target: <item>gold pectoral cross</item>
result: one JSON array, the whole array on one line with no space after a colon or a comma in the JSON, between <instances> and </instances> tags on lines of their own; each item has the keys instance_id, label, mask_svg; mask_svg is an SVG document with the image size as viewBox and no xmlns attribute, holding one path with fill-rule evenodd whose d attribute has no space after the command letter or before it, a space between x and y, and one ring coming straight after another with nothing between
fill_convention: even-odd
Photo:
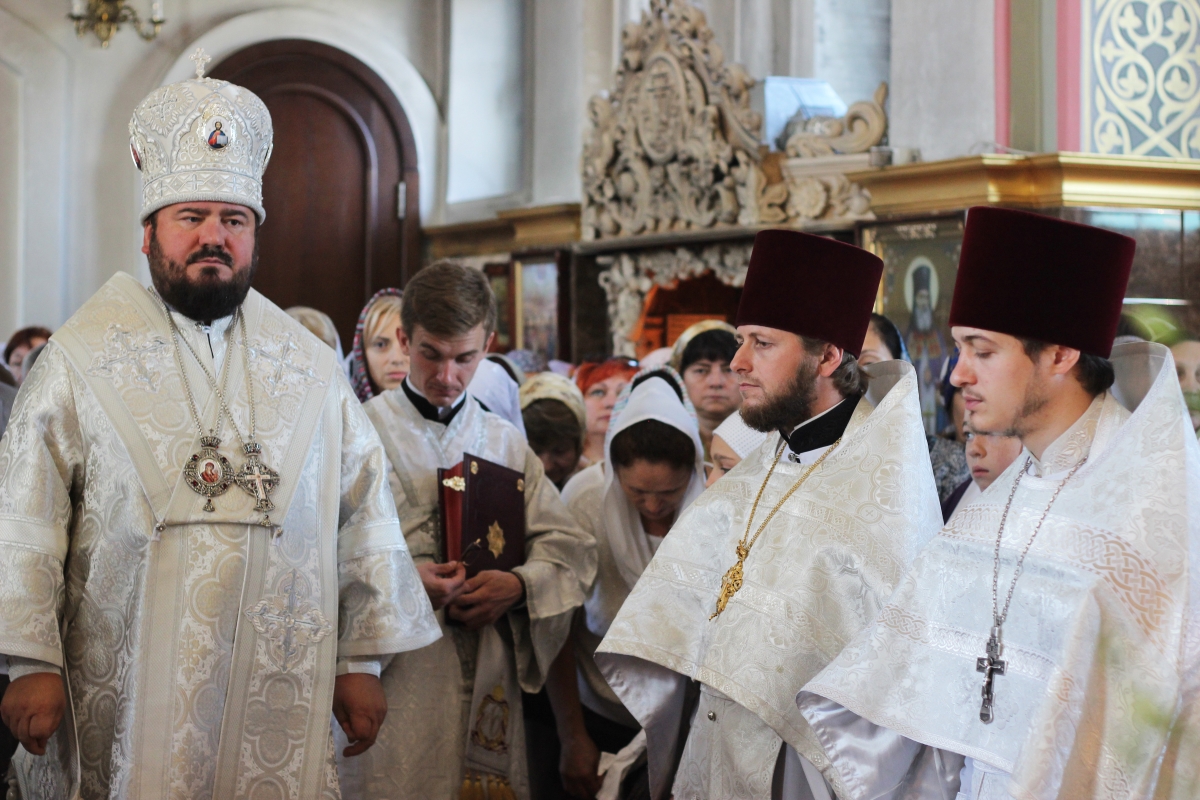
<instances>
[{"instance_id":1,"label":"gold pectoral cross","mask_svg":"<svg viewBox=\"0 0 1200 800\"><path fill-rule=\"evenodd\" d=\"M715 612L709 617L710 621L720 615L725 609L729 601L741 589L743 582L743 566L749 551L745 544L739 542L736 548L737 562L727 570L723 577L720 591L717 600Z\"/></svg>"}]
</instances>

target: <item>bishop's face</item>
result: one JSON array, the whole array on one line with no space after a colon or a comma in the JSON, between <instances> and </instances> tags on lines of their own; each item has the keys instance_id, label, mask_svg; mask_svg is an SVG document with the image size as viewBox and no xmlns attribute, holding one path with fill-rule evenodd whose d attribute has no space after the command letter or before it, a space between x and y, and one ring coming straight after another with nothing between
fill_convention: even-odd
<instances>
[{"instance_id":1,"label":"bishop's face","mask_svg":"<svg viewBox=\"0 0 1200 800\"><path fill-rule=\"evenodd\" d=\"M398 332L401 348L410 359L409 379L417 390L437 408L451 407L470 383L494 336L486 332L482 323L466 333L457 336L445 337L434 335L419 325L415 325L411 337L401 328Z\"/></svg>"},{"instance_id":2,"label":"bishop's face","mask_svg":"<svg viewBox=\"0 0 1200 800\"><path fill-rule=\"evenodd\" d=\"M1021 341L1013 336L971 327L955 326L951 332L960 350L959 360L950 378L952 384L961 388L965 409L965 424L973 432L1005 436L1021 436L1027 427L1024 423L1046 404L1046 385L1037 362L1027 354Z\"/></svg>"},{"instance_id":3,"label":"bishop's face","mask_svg":"<svg viewBox=\"0 0 1200 800\"><path fill-rule=\"evenodd\" d=\"M177 203L161 209L144 224L143 252L148 257L153 284L162 298L171 306L192 319L206 321L228 316L241 304L249 290L257 264L257 227L254 212L245 206L216 202Z\"/></svg>"}]
</instances>

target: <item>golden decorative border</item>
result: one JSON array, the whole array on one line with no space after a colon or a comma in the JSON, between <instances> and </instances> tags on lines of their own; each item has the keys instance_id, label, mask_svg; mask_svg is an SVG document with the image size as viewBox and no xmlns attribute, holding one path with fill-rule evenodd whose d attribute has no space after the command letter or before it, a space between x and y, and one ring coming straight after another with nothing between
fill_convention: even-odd
<instances>
[{"instance_id":1,"label":"golden decorative border","mask_svg":"<svg viewBox=\"0 0 1200 800\"><path fill-rule=\"evenodd\" d=\"M1053 153L1030 156L986 154L939 161L918 163L847 173L847 179L861 184L872 196L871 208L877 215L928 214L957 210L976 205L1001 205L1033 208L1054 207L1125 207L1200 210L1200 160L1129 156L1111 156L1076 153Z\"/></svg>"}]
</instances>

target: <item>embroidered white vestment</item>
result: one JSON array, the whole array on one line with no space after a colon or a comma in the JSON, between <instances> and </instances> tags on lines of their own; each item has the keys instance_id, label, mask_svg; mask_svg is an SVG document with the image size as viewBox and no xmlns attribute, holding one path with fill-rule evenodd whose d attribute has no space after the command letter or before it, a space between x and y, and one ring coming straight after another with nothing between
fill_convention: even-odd
<instances>
[{"instance_id":1,"label":"embroidered white vestment","mask_svg":"<svg viewBox=\"0 0 1200 800\"><path fill-rule=\"evenodd\" d=\"M652 795L663 798L670 789L670 769L677 752L683 677L700 681L702 692L672 790L676 798L768 798L782 741L819 767L825 766L821 748L794 704L795 693L873 618L923 543L939 528L941 516L918 404L916 379L911 365L897 361L870 366L871 389L856 408L840 444L775 515L745 561L744 583L720 616L711 621L724 572L732 565L753 501L782 442L776 433L694 502L676 523L621 609L595 657L617 696L647 730ZM809 467L782 457L760 499L755 528Z\"/></svg>"},{"instance_id":2,"label":"embroidered white vestment","mask_svg":"<svg viewBox=\"0 0 1200 800\"><path fill-rule=\"evenodd\" d=\"M340 657L384 655L423 646L441 636L400 531L387 480L387 461L380 442L327 347L253 290L244 303L258 431L266 461L280 472L271 517L282 530L263 527L252 496L235 486L216 498L212 514L181 477L186 459L199 448L164 314L156 299L133 279L119 272L57 332L21 391L0 451L0 652L62 666L69 692L68 712L44 758L18 751L16 762L24 798L127 798L338 797L329 724L336 663ZM249 429L245 361L239 347L226 347L231 412L244 435ZM188 376L203 420L215 421L217 402L198 366L185 354ZM245 459L226 421L221 452L238 467ZM211 357L201 335L186 329L201 359Z\"/></svg>"},{"instance_id":3,"label":"embroidered white vestment","mask_svg":"<svg viewBox=\"0 0 1200 800\"><path fill-rule=\"evenodd\" d=\"M436 469L458 465L466 452L525 473L526 563L514 569L526 586L526 603L477 633L445 623L444 610L436 613L445 635L434 646L396 656L382 674L390 710L375 746L361 757L338 762L349 794L352 785L368 800L399 798L458 798L466 772L503 777L519 799L529 797L521 693L540 691L550 664L566 641L575 609L581 606L596 571L595 539L581 530L545 474L541 463L514 426L484 409L469 394L449 424L424 419L401 388L380 394L364 406L379 431L392 466L389 480L409 546L417 562L440 560Z\"/></svg>"},{"instance_id":4,"label":"embroidered white vestment","mask_svg":"<svg viewBox=\"0 0 1200 800\"><path fill-rule=\"evenodd\" d=\"M1000 553L1001 604L1020 554L1052 496L1074 465L1086 460L1056 498L1027 555L1003 630L1004 673L994 677L994 721L984 725L979 717L983 676L976 670L992 625L992 591L995 542L1005 505L1029 454L1025 452L970 506L959 512L924 549L875 620L799 695L798 704L818 735L848 798L878 797L883 788L905 797L939 798L956 785L964 756L973 759L975 780L960 791L1038 799L1195 798L1200 794L1200 455L1168 348L1139 341L1112 348L1116 384L1021 477L1004 530Z\"/></svg>"}]
</instances>

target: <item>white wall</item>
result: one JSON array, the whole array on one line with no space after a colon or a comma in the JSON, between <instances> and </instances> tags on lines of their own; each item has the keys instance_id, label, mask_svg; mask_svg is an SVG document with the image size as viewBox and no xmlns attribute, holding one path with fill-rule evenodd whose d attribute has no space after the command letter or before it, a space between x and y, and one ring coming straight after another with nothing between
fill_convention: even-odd
<instances>
[{"instance_id":1,"label":"white wall","mask_svg":"<svg viewBox=\"0 0 1200 800\"><path fill-rule=\"evenodd\" d=\"M0 337L24 324L58 325L118 269L145 276L138 221L139 176L129 160L127 122L136 104L155 86L188 72L186 57L197 42L247 42L275 38L262 20L274 13L292 21L276 34L312 36L356 54L389 81L400 98L422 96L406 106L417 133L422 175L422 221L427 225L489 217L500 207L579 200L579 158L589 96L611 88L623 23L638 17L649 0L495 0L521 4L525 31L505 46L519 47L524 96L508 116L520 124L519 148L518 189L494 201L446 205L452 0L166 0L167 21L158 40L146 44L128 29L118 32L105 51L91 34L79 40L66 16L70 0L0 0L0 134L9 145L0 149ZM849 102L866 96L891 65L892 144L921 147L927 159L956 155L993 136L992 0L693 0L706 14L728 61L742 62L757 78L769 74L815 75L830 80ZM296 22L303 13L331 20L323 37L311 33L312 21ZM138 11L147 12L150 0L128 0Z\"/></svg>"},{"instance_id":2,"label":"white wall","mask_svg":"<svg viewBox=\"0 0 1200 800\"><path fill-rule=\"evenodd\" d=\"M995 140L994 13L993 0L892 0L890 144L901 147L919 147L925 160L943 159L980 151L983 144Z\"/></svg>"}]
</instances>

